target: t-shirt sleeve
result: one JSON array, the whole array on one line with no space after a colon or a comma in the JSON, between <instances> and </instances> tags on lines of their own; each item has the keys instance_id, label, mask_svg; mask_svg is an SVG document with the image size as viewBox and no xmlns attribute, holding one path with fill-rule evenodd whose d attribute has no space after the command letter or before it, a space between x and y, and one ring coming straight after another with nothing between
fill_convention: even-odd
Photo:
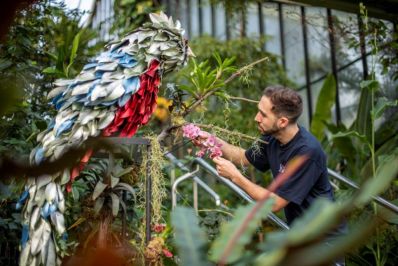
<instances>
[{"instance_id":1,"label":"t-shirt sleeve","mask_svg":"<svg viewBox=\"0 0 398 266\"><path fill-rule=\"evenodd\" d=\"M304 165L281 186L276 192L277 195L289 201L300 205L307 195L322 173L321 169L314 160L309 159Z\"/></svg>"},{"instance_id":2,"label":"t-shirt sleeve","mask_svg":"<svg viewBox=\"0 0 398 266\"><path fill-rule=\"evenodd\" d=\"M264 172L268 170L269 169L269 165L268 158L266 152L266 148L264 143L260 143L257 145L252 145L249 149L245 151L245 155L248 161L258 170ZM262 140L266 140L263 137Z\"/></svg>"}]
</instances>

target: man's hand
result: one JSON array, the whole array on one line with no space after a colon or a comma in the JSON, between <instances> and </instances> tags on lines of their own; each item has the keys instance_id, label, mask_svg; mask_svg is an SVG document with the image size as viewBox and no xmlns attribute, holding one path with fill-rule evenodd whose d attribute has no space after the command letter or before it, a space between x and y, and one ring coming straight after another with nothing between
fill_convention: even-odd
<instances>
[{"instance_id":1,"label":"man's hand","mask_svg":"<svg viewBox=\"0 0 398 266\"><path fill-rule=\"evenodd\" d=\"M231 162L221 157L216 157L212 159L214 160L213 161L216 165L216 169L219 175L229 179L234 182L236 182L234 180L238 178L241 174L235 165Z\"/></svg>"}]
</instances>

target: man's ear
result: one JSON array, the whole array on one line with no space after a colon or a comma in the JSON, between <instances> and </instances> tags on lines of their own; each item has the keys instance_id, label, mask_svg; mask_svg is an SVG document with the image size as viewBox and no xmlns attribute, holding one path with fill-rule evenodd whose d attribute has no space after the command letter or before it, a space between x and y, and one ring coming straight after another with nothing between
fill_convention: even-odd
<instances>
[{"instance_id":1,"label":"man's ear","mask_svg":"<svg viewBox=\"0 0 398 266\"><path fill-rule=\"evenodd\" d=\"M289 119L286 117L282 116L282 117L278 119L278 127L282 129L287 127L287 126L289 123Z\"/></svg>"}]
</instances>

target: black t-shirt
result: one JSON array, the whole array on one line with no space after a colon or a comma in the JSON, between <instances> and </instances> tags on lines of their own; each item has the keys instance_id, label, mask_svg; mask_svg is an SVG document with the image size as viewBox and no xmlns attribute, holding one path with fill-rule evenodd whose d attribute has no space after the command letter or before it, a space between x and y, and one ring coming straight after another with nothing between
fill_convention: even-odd
<instances>
[{"instance_id":1,"label":"black t-shirt","mask_svg":"<svg viewBox=\"0 0 398 266\"><path fill-rule=\"evenodd\" d=\"M274 178L280 173L284 171L287 162L296 156L301 155L307 155L309 157L302 167L281 186L277 189L276 194L290 202L284 209L286 218L289 225L307 209L316 198L325 198L333 201L334 197L332 188L328 178L326 156L320 144L315 137L304 128L299 125L299 130L292 140L283 146L278 140L271 136L263 135L261 139L269 143L267 144L260 142L258 146L246 150L245 154L249 162L257 169L264 172L270 169Z\"/></svg>"}]
</instances>

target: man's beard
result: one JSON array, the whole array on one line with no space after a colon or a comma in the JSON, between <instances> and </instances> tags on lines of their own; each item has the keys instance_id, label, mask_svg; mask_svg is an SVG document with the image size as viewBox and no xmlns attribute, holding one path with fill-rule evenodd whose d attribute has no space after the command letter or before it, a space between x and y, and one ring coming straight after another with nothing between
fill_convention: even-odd
<instances>
[{"instance_id":1,"label":"man's beard","mask_svg":"<svg viewBox=\"0 0 398 266\"><path fill-rule=\"evenodd\" d=\"M273 124L271 128L267 130L262 129L264 130L262 130L262 134L266 135L270 135L274 136L280 132L281 131L281 127L280 129L276 124L277 123Z\"/></svg>"}]
</instances>

